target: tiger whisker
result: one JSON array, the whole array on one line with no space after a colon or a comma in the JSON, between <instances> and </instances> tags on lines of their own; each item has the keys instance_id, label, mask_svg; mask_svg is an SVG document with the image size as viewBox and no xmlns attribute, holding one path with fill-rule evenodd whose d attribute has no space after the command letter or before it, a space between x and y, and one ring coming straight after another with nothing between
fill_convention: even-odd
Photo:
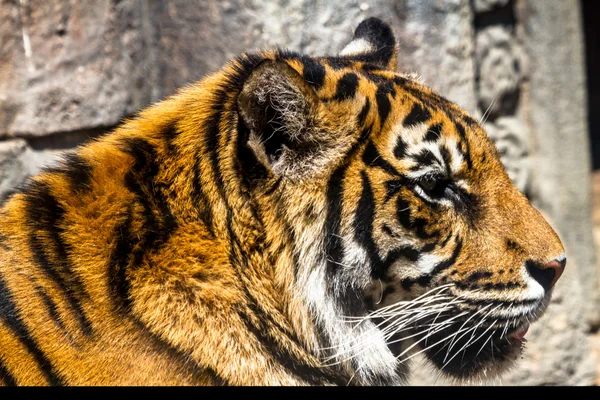
<instances>
[{"instance_id":1,"label":"tiger whisker","mask_svg":"<svg viewBox=\"0 0 600 400\"><path fill-rule=\"evenodd\" d=\"M422 341L425 339L423 338L413 344L405 350L400 354L396 357L398 358L405 354L417 345ZM457 315L453 317L446 321L446 322L450 322L455 319L458 318L459 318L467 314L469 314L465 312L462 313ZM434 331L426 336L427 337L431 336L432 335L438 331Z\"/></svg>"},{"instance_id":2,"label":"tiger whisker","mask_svg":"<svg viewBox=\"0 0 600 400\"><path fill-rule=\"evenodd\" d=\"M320 350L342 349L331 356L324 359L326 363L334 359L338 359L338 361L331 365L334 365L344 361L348 361L360 354L366 350L360 339L365 336L372 336L373 330L387 322L386 320L373 327L356 338L352 340L353 343L349 347L347 343L343 344L339 344L335 346L329 346ZM432 312L425 312L418 310L420 315L411 317L408 321L400 320L400 322L394 320L392 325L384 328L381 332L386 338L389 338L403 330L402 328L405 327L405 331L413 327L406 327L407 325L434 313L437 309ZM352 357L341 359L340 358L343 354L349 352L355 353ZM361 346L363 349L357 352L356 349L360 349Z\"/></svg>"},{"instance_id":3,"label":"tiger whisker","mask_svg":"<svg viewBox=\"0 0 600 400\"><path fill-rule=\"evenodd\" d=\"M472 319L480 313L484 312L484 311L490 307L491 307L491 303L485 307L481 309L476 312L464 322L461 328L465 325ZM443 362L445 362L450 352L451 352L455 342L459 340L466 335L466 333L461 336L457 338L451 343L450 344ZM482 320L482 322L486 319L485 315ZM496 310L494 309L489 312ZM497 306L496 309L498 308Z\"/></svg>"},{"instance_id":4,"label":"tiger whisker","mask_svg":"<svg viewBox=\"0 0 600 400\"><path fill-rule=\"evenodd\" d=\"M498 320L495 320L494 323L490 324L490 326L479 336L475 340L471 341L471 337L467 343L458 351L457 351L455 355L451 358L443 365L441 369L443 370L443 368L451 362L462 350L467 348L471 343L475 343L492 328L494 324ZM486 320L488 315L493 311L499 307L499 306L492 310L487 314L483 318L480 322L480 323L475 326L475 330L476 329Z\"/></svg>"}]
</instances>

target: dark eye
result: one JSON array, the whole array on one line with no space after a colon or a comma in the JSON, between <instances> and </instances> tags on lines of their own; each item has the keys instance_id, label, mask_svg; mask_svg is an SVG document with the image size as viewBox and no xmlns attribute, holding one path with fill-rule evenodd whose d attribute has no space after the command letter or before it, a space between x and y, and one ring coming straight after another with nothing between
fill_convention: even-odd
<instances>
[{"instance_id":1,"label":"dark eye","mask_svg":"<svg viewBox=\"0 0 600 400\"><path fill-rule=\"evenodd\" d=\"M458 189L453 182L443 177L430 176L426 177L423 177L415 183L424 191L426 195L433 199L450 198L454 198L458 197Z\"/></svg>"},{"instance_id":2,"label":"dark eye","mask_svg":"<svg viewBox=\"0 0 600 400\"><path fill-rule=\"evenodd\" d=\"M439 180L435 178L434 178L429 177L419 181L418 184L424 191L429 192L434 190L438 184Z\"/></svg>"}]
</instances>

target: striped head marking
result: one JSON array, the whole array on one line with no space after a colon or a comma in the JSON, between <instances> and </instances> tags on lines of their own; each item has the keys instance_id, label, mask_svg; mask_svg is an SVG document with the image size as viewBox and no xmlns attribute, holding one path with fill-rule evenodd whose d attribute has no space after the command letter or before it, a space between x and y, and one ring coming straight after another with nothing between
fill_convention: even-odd
<instances>
[{"instance_id":1,"label":"striped head marking","mask_svg":"<svg viewBox=\"0 0 600 400\"><path fill-rule=\"evenodd\" d=\"M470 378L502 368L518 357L528 324L541 314L549 302L551 290L564 269L566 260L561 242L555 232L511 182L499 160L496 149L480 125L464 111L426 87L396 71L396 41L389 27L377 19L368 19L357 28L354 40L336 57L315 58L288 52L269 53L249 76L238 99L239 116L258 172L251 180L263 203L281 211L272 222L284 224L294 245L298 293L308 305L329 345L326 355L342 364L351 359L362 366L356 378L365 382L387 382L382 376L397 374L416 353L423 353L445 373L460 378Z\"/></svg>"}]
</instances>

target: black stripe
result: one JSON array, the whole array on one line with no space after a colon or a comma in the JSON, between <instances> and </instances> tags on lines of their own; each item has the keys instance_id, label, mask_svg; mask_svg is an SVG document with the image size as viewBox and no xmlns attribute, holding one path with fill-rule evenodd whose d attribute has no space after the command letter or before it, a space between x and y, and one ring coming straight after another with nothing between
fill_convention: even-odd
<instances>
[{"instance_id":1,"label":"black stripe","mask_svg":"<svg viewBox=\"0 0 600 400\"><path fill-rule=\"evenodd\" d=\"M284 207L284 202L281 196L281 192L279 192L279 196L275 199L275 212L277 216L277 220L283 225L283 234L285 235L285 239L280 247L285 247L285 244L288 244L291 248L292 260L294 273L294 277L297 278L299 270L300 262L298 253L296 247L296 235L294 230L287 221L286 216L287 211ZM312 209L312 204L307 207ZM279 179L275 182L281 182L281 179ZM279 251L278 254L280 254L284 251ZM274 262L278 262L275 259Z\"/></svg>"},{"instance_id":2,"label":"black stripe","mask_svg":"<svg viewBox=\"0 0 600 400\"><path fill-rule=\"evenodd\" d=\"M457 107L456 105L434 92L429 91L429 93L425 92L421 86L414 82L406 79L399 79L397 78L393 80L409 93L432 108L443 111L447 114L452 114Z\"/></svg>"},{"instance_id":3,"label":"black stripe","mask_svg":"<svg viewBox=\"0 0 600 400\"><path fill-rule=\"evenodd\" d=\"M491 306L502 306L506 307L513 306L523 306L535 304L539 303L539 300L532 299L532 300L509 301L501 300L493 300L489 299L477 300L463 297L461 298L467 305L482 306L486 306L491 304Z\"/></svg>"},{"instance_id":4,"label":"black stripe","mask_svg":"<svg viewBox=\"0 0 600 400\"><path fill-rule=\"evenodd\" d=\"M388 174L396 176L400 176L400 173L390 164L383 158L372 141L370 141L367 145L363 153L363 162L367 165L371 167L375 167L380 168L387 172Z\"/></svg>"},{"instance_id":5,"label":"black stripe","mask_svg":"<svg viewBox=\"0 0 600 400\"><path fill-rule=\"evenodd\" d=\"M452 176L451 165L451 156L449 151L447 147L445 146L440 146L439 148L442 158L444 162L446 172L446 176L448 177Z\"/></svg>"},{"instance_id":6,"label":"black stripe","mask_svg":"<svg viewBox=\"0 0 600 400\"><path fill-rule=\"evenodd\" d=\"M371 262L371 274L376 280L384 275L384 271L380 271L381 261L378 255L378 250L372 238L373 230L373 223L375 216L375 203L371 186L366 172L361 170L362 188L361 195L356 208L353 224L355 238L360 245L364 247L368 254Z\"/></svg>"},{"instance_id":7,"label":"black stripe","mask_svg":"<svg viewBox=\"0 0 600 400\"><path fill-rule=\"evenodd\" d=\"M108 269L108 285L111 296L116 307L125 312L131 311L130 284L127 274L127 272L132 254L133 246L131 231L131 226L133 215L131 208L130 208L124 221L116 226L113 236L117 238L115 246L110 258Z\"/></svg>"},{"instance_id":8,"label":"black stripe","mask_svg":"<svg viewBox=\"0 0 600 400\"><path fill-rule=\"evenodd\" d=\"M442 165L440 160L429 150L425 149L416 155L412 156L417 164L410 169L413 170L418 170L424 167L429 166L436 164Z\"/></svg>"},{"instance_id":9,"label":"black stripe","mask_svg":"<svg viewBox=\"0 0 600 400\"><path fill-rule=\"evenodd\" d=\"M449 232L448 234L443 240L440 244L440 248L441 248L445 247L447 243L448 243L452 236L452 232Z\"/></svg>"},{"instance_id":10,"label":"black stripe","mask_svg":"<svg viewBox=\"0 0 600 400\"><path fill-rule=\"evenodd\" d=\"M23 321L19 315L18 309L13 299L9 289L2 277L0 277L0 318L8 327L22 344L26 347L28 352L32 355L41 371L46 378L49 384L54 385L62 385L63 381L58 375L50 361L39 347Z\"/></svg>"},{"instance_id":11,"label":"black stripe","mask_svg":"<svg viewBox=\"0 0 600 400\"><path fill-rule=\"evenodd\" d=\"M368 64L364 64L363 67L363 71L360 71L360 75L364 77L370 81L378 85L387 80L388 80L385 76L375 73L382 70L372 65Z\"/></svg>"},{"instance_id":12,"label":"black stripe","mask_svg":"<svg viewBox=\"0 0 600 400\"><path fill-rule=\"evenodd\" d=\"M332 69L336 70L340 70L346 68L351 68L352 66L352 61L350 60L338 57L326 57L325 59L327 63Z\"/></svg>"},{"instance_id":13,"label":"black stripe","mask_svg":"<svg viewBox=\"0 0 600 400\"><path fill-rule=\"evenodd\" d=\"M227 386L228 384L227 380L211 367L207 366L199 366L196 362L191 359L189 355L175 347L155 333L149 330L147 326L130 314L127 314L131 322L141 331L148 335L153 344L159 347L159 352L162 354L166 354L181 363L190 373L196 382L201 382L205 374L207 374L220 386Z\"/></svg>"},{"instance_id":14,"label":"black stripe","mask_svg":"<svg viewBox=\"0 0 600 400\"><path fill-rule=\"evenodd\" d=\"M366 172L362 170L362 192L357 206L357 210L354 219L354 227L355 237L358 243L364 247L369 257L371 265L371 276L375 279L384 279L390 266L402 257L410 261L415 262L419 259L419 251L409 246L394 249L387 254L386 258L382 260L379 255L379 251L373 239L373 223L375 216L375 202L372 189Z\"/></svg>"},{"instance_id":15,"label":"black stripe","mask_svg":"<svg viewBox=\"0 0 600 400\"><path fill-rule=\"evenodd\" d=\"M455 126L459 135L461 139L461 151L469 169L472 168L472 161L470 153L470 148L469 141L464 128L461 123L455 121Z\"/></svg>"},{"instance_id":16,"label":"black stripe","mask_svg":"<svg viewBox=\"0 0 600 400\"><path fill-rule=\"evenodd\" d=\"M413 221L413 228L415 233L418 238L423 239L427 239L436 238L440 236L440 232L435 230L428 232L427 230L427 226L429 222L424 218L415 218Z\"/></svg>"},{"instance_id":17,"label":"black stripe","mask_svg":"<svg viewBox=\"0 0 600 400\"><path fill-rule=\"evenodd\" d=\"M357 123L358 127L362 127L370 110L370 102L369 98L366 98L365 104L363 106L358 116Z\"/></svg>"},{"instance_id":18,"label":"black stripe","mask_svg":"<svg viewBox=\"0 0 600 400\"><path fill-rule=\"evenodd\" d=\"M397 212L396 216L398 220L403 227L408 229L412 228L411 219L411 208L410 204L405 199L400 196L399 195L396 201Z\"/></svg>"},{"instance_id":19,"label":"black stripe","mask_svg":"<svg viewBox=\"0 0 600 400\"><path fill-rule=\"evenodd\" d=\"M47 309L51 319L55 322L58 327L65 332L67 331L65 326L58 312L57 304L45 293L41 287L37 286L36 285L35 289L37 293L41 298Z\"/></svg>"},{"instance_id":20,"label":"black stripe","mask_svg":"<svg viewBox=\"0 0 600 400\"><path fill-rule=\"evenodd\" d=\"M93 331L92 328L91 323L85 315L81 304L73 289L69 282L57 271L56 266L49 261L44 252L44 245L33 235L31 235L29 240L30 248L33 254L36 265L41 268L45 275L57 285L62 293L65 295L67 301L74 312L76 318L84 334L87 336L91 335Z\"/></svg>"},{"instance_id":21,"label":"black stripe","mask_svg":"<svg viewBox=\"0 0 600 400\"><path fill-rule=\"evenodd\" d=\"M394 155L397 159L401 159L405 157L407 153L407 145L405 141L399 136L397 139L397 141L396 145L394 149Z\"/></svg>"},{"instance_id":22,"label":"black stripe","mask_svg":"<svg viewBox=\"0 0 600 400\"><path fill-rule=\"evenodd\" d=\"M134 164L124 177L126 188L135 194L135 201L141 205L143 209L142 215L143 223L142 229L138 233L138 241L140 245L136 246L134 257L134 266L139 265L147 249L156 242L158 233L160 232L160 226L152 207L151 201L154 194L154 179L158 172L158 165L152 160L154 152L154 148L147 141L137 138L128 138L123 143L123 151L127 153L134 158Z\"/></svg>"},{"instance_id":23,"label":"black stripe","mask_svg":"<svg viewBox=\"0 0 600 400\"><path fill-rule=\"evenodd\" d=\"M494 275L491 272L487 271L476 271L467 276L464 280L470 282L472 282L484 279L490 278Z\"/></svg>"},{"instance_id":24,"label":"black stripe","mask_svg":"<svg viewBox=\"0 0 600 400\"><path fill-rule=\"evenodd\" d=\"M389 252L385 259L384 264L388 267L400 258L404 258L412 262L417 262L420 257L421 251L415 248L408 246L404 246L406 247L396 248Z\"/></svg>"},{"instance_id":25,"label":"black stripe","mask_svg":"<svg viewBox=\"0 0 600 400\"><path fill-rule=\"evenodd\" d=\"M303 64L303 77L307 83L313 86L315 90L319 90L323 85L326 73L325 67L315 60L309 57L303 56L299 59Z\"/></svg>"},{"instance_id":26,"label":"black stripe","mask_svg":"<svg viewBox=\"0 0 600 400\"><path fill-rule=\"evenodd\" d=\"M234 61L230 64L233 71L225 76L221 84L224 92L232 94L235 93L239 93L247 79L252 72L265 58L258 54L245 53L240 56L236 57ZM281 54L286 53L282 50ZM291 52L287 52L288 54L292 54Z\"/></svg>"},{"instance_id":27,"label":"black stripe","mask_svg":"<svg viewBox=\"0 0 600 400\"><path fill-rule=\"evenodd\" d=\"M497 283L493 283L489 282L484 284L482 284L471 282L461 282L455 282L456 287L462 290L473 290L482 288L487 291L501 291L514 289L522 287L523 285L517 282Z\"/></svg>"},{"instance_id":28,"label":"black stripe","mask_svg":"<svg viewBox=\"0 0 600 400\"><path fill-rule=\"evenodd\" d=\"M384 81L379 85L375 95L380 121L380 127L384 127L383 126L391 110L391 103L389 99L388 94L393 93L394 89L391 81Z\"/></svg>"},{"instance_id":29,"label":"black stripe","mask_svg":"<svg viewBox=\"0 0 600 400\"><path fill-rule=\"evenodd\" d=\"M478 125L477 121L467 114L464 114L461 116L464 122L470 127L474 128Z\"/></svg>"},{"instance_id":30,"label":"black stripe","mask_svg":"<svg viewBox=\"0 0 600 400\"><path fill-rule=\"evenodd\" d=\"M385 204L386 203L403 188L406 183L407 183L405 178L401 178L399 179L395 179L387 181L384 184L386 188L386 196L384 200Z\"/></svg>"},{"instance_id":31,"label":"black stripe","mask_svg":"<svg viewBox=\"0 0 600 400\"><path fill-rule=\"evenodd\" d=\"M74 312L84 334L89 336L93 333L91 323L85 315L80 300L88 297L83 284L79 277L70 269L68 248L62 238L64 230L61 225L64 215L64 210L55 197L51 194L50 189L46 184L36 183L31 187L27 197L27 217L34 227L29 236L29 242L36 265L41 268L45 275L55 283L64 294ZM48 236L52 241L53 249L44 241L42 236ZM48 256L52 249L55 253L53 257L57 262L53 263Z\"/></svg>"},{"instance_id":32,"label":"black stripe","mask_svg":"<svg viewBox=\"0 0 600 400\"><path fill-rule=\"evenodd\" d=\"M403 279L401 283L404 289L409 290L416 283L422 286L426 286L429 285L432 279L441 272L449 268L455 264L458 257L462 249L462 240L459 238L457 238L457 243L452 255L450 258L439 263L433 268L431 272L422 276L418 278L414 278Z\"/></svg>"},{"instance_id":33,"label":"black stripe","mask_svg":"<svg viewBox=\"0 0 600 400\"><path fill-rule=\"evenodd\" d=\"M267 189L263 194L265 196L271 196L278 190L281 185L282 179L281 175L280 177L271 182Z\"/></svg>"},{"instance_id":34,"label":"black stripe","mask_svg":"<svg viewBox=\"0 0 600 400\"><path fill-rule=\"evenodd\" d=\"M197 157L194 164L192 187L192 199L199 216L205 226L212 237L215 238L213 223L212 207L201 183L200 157Z\"/></svg>"},{"instance_id":35,"label":"black stripe","mask_svg":"<svg viewBox=\"0 0 600 400\"><path fill-rule=\"evenodd\" d=\"M16 378L12 375L8 369L4 364L0 358L0 382L1 382L6 386L17 386Z\"/></svg>"},{"instance_id":36,"label":"black stripe","mask_svg":"<svg viewBox=\"0 0 600 400\"><path fill-rule=\"evenodd\" d=\"M208 152L208 154L215 182L214 184L219 194L225 203L228 204L228 200L224 190L224 183L219 163L219 149L221 148L220 141L221 133L220 124L225 101L227 97L227 93L224 89L215 90L215 99L212 105L212 114L207 118L207 122L204 128L206 134L205 147Z\"/></svg>"},{"instance_id":37,"label":"black stripe","mask_svg":"<svg viewBox=\"0 0 600 400\"><path fill-rule=\"evenodd\" d=\"M359 80L357 75L353 73L347 73L340 78L337 83L336 89L336 93L333 98L335 100L340 101L349 99L355 96L358 85Z\"/></svg>"},{"instance_id":38,"label":"black stripe","mask_svg":"<svg viewBox=\"0 0 600 400\"><path fill-rule=\"evenodd\" d=\"M443 125L440 123L430 126L424 138L424 141L436 142L442 135L442 129Z\"/></svg>"},{"instance_id":39,"label":"black stripe","mask_svg":"<svg viewBox=\"0 0 600 400\"><path fill-rule=\"evenodd\" d=\"M457 240L456 246L453 252L451 257L447 260L443 261L439 263L435 266L430 274L433 278L434 277L441 272L449 268L455 264L458 257L462 249L463 244L462 239L457 237L456 242Z\"/></svg>"},{"instance_id":40,"label":"black stripe","mask_svg":"<svg viewBox=\"0 0 600 400\"><path fill-rule=\"evenodd\" d=\"M177 128L176 128L174 124L169 124L168 126L164 128L161 132L161 134L164 138L166 142L167 148L167 150L171 153L175 152L177 148L174 142L177 138L179 134L179 132Z\"/></svg>"},{"instance_id":41,"label":"black stripe","mask_svg":"<svg viewBox=\"0 0 600 400\"><path fill-rule=\"evenodd\" d=\"M421 248L421 252L426 253L430 252L436 248L438 244L437 242L432 242L425 245Z\"/></svg>"},{"instance_id":42,"label":"black stripe","mask_svg":"<svg viewBox=\"0 0 600 400\"><path fill-rule=\"evenodd\" d=\"M135 200L143 206L143 226L140 236L140 244L134 252L134 267L140 264L146 251L154 250L167 241L177 228L178 224L170 209L167 198L164 193L166 183L155 181L160 169L158 162L156 150L149 142L139 138L127 138L122 141L122 150L134 158L134 164L125 176L125 185L136 196Z\"/></svg>"},{"instance_id":43,"label":"black stripe","mask_svg":"<svg viewBox=\"0 0 600 400\"><path fill-rule=\"evenodd\" d=\"M337 262L341 261L343 256L343 251L342 240L340 237L340 233L343 197L344 193L343 182L348 165L344 164L337 167L331 176L328 183L326 196L327 206L327 210L325 222L326 230L326 254L327 258L326 269L327 280L331 282L339 269Z\"/></svg>"},{"instance_id":44,"label":"black stripe","mask_svg":"<svg viewBox=\"0 0 600 400\"><path fill-rule=\"evenodd\" d=\"M73 190L86 190L90 188L93 168L88 161L78 154L74 153L70 153L63 156L63 160L58 167L52 167L45 170L52 173L60 173L66 176L72 186Z\"/></svg>"},{"instance_id":45,"label":"black stripe","mask_svg":"<svg viewBox=\"0 0 600 400\"><path fill-rule=\"evenodd\" d=\"M409 114L405 118L403 122L403 126L412 126L420 123L424 123L428 121L431 117L431 113L419 103L414 103L414 104Z\"/></svg>"}]
</instances>

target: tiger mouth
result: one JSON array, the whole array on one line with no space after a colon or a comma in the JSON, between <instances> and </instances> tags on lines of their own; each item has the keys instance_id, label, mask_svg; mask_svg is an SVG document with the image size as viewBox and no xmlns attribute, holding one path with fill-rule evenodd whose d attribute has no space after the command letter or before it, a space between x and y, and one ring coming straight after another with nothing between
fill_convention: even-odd
<instances>
[{"instance_id":1,"label":"tiger mouth","mask_svg":"<svg viewBox=\"0 0 600 400\"><path fill-rule=\"evenodd\" d=\"M550 291L540 298L530 298L524 293L511 293L510 296L488 298L474 297L472 292L455 291L455 285L449 284L437 287L411 300L401 300L373 311L370 316L372 320L384 336L388 347L400 364L407 363L416 356L423 355L446 376L463 381L473 379L487 380L496 377L518 360L527 342L526 337L530 324L537 320L545 312L550 300Z\"/></svg>"},{"instance_id":2,"label":"tiger mouth","mask_svg":"<svg viewBox=\"0 0 600 400\"><path fill-rule=\"evenodd\" d=\"M392 321L381 322L384 332L396 332L389 337L388 346L401 365L421 353L444 375L461 380L470 379L489 379L500 374L519 359L527 341L526 336L530 324L542 314L547 303L544 299L531 308L524 309L514 314L514 308L502 309L491 304L475 310L469 307L457 307L450 311L446 305L429 304L422 307L428 309L415 316L411 324L403 324Z\"/></svg>"},{"instance_id":3,"label":"tiger mouth","mask_svg":"<svg viewBox=\"0 0 600 400\"><path fill-rule=\"evenodd\" d=\"M426 341L423 346L426 357L442 372L453 377L462 379L477 377L483 375L489 378L498 373L518 359L524 348L526 343L524 336L526 328L507 330L499 328L486 331L485 327L475 330L472 335L466 335L453 340L443 341L444 337L455 333L450 329L446 332L440 332L432 336L430 341ZM439 344L430 346L431 342Z\"/></svg>"},{"instance_id":4,"label":"tiger mouth","mask_svg":"<svg viewBox=\"0 0 600 400\"><path fill-rule=\"evenodd\" d=\"M431 330L432 326L443 326L444 320L433 321L433 319L423 321L413 327L405 336L412 339L409 346L406 341L398 339L397 343L403 343L402 347L391 344L390 348L401 363L410 359L419 354L424 354L427 359L443 373L451 377L460 379L491 378L500 373L513 363L518 360L525 347L527 340L525 336L529 328L530 318L524 314L521 318L512 320L502 324L496 323L487 325L467 324L466 319L458 319L442 328Z\"/></svg>"}]
</instances>

